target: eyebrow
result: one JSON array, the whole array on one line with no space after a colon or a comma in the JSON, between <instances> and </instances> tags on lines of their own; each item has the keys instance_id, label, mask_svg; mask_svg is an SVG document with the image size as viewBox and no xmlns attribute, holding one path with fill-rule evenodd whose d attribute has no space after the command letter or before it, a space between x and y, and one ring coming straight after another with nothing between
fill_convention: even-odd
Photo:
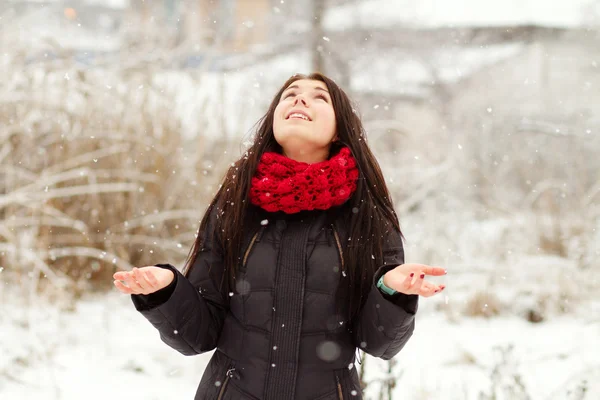
<instances>
[{"instance_id":1,"label":"eyebrow","mask_svg":"<svg viewBox=\"0 0 600 400\"><path fill-rule=\"evenodd\" d=\"M289 90L294 89L299 89L299 86L297 85L291 85L282 92L282 94ZM325 89L319 86L317 86L313 88L316 90L320 90L328 94L330 93Z\"/></svg>"}]
</instances>

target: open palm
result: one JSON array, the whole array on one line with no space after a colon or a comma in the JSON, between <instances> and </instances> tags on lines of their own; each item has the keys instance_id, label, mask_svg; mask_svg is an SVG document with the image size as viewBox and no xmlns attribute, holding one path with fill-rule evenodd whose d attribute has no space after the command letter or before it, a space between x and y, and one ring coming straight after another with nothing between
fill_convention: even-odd
<instances>
[{"instance_id":1,"label":"open palm","mask_svg":"<svg viewBox=\"0 0 600 400\"><path fill-rule=\"evenodd\" d=\"M444 268L428 266L429 265L410 263L412 264L402 264L387 272L384 277L384 284L389 287L399 292L406 294L415 294L426 297L432 296L442 291L446 285L439 285L425 281L425 275L436 276L441 276L447 274Z\"/></svg>"},{"instance_id":2,"label":"open palm","mask_svg":"<svg viewBox=\"0 0 600 400\"><path fill-rule=\"evenodd\" d=\"M120 292L127 294L148 294L153 293L169 285L174 280L174 273L168 269L152 266L147 266L140 268L133 267L132 271L120 271L113 274L114 284Z\"/></svg>"}]
</instances>

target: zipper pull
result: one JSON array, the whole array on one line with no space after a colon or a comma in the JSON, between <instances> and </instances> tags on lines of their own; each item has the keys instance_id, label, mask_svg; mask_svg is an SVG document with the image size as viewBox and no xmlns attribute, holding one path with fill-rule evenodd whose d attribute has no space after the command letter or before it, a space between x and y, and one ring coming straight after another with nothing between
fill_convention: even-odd
<instances>
[{"instance_id":1,"label":"zipper pull","mask_svg":"<svg viewBox=\"0 0 600 400\"><path fill-rule=\"evenodd\" d=\"M338 396L339 400L343 400L343 393L341 384L338 376L336 372L335 374L336 380L338 392Z\"/></svg>"},{"instance_id":2,"label":"zipper pull","mask_svg":"<svg viewBox=\"0 0 600 400\"><path fill-rule=\"evenodd\" d=\"M239 372L233 367L229 369L226 374L229 378L233 378L237 380L241 380L239 379L241 378Z\"/></svg>"},{"instance_id":3,"label":"zipper pull","mask_svg":"<svg viewBox=\"0 0 600 400\"><path fill-rule=\"evenodd\" d=\"M359 349L357 350L358 354L358 364L361 365L362 365L362 363L361 350ZM356 356L356 353L355 354Z\"/></svg>"}]
</instances>

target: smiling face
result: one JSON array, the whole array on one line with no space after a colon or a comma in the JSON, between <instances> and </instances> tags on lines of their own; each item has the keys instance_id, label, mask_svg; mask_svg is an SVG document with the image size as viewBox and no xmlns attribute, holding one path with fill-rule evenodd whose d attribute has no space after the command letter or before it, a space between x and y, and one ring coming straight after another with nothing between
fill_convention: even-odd
<instances>
[{"instance_id":1,"label":"smiling face","mask_svg":"<svg viewBox=\"0 0 600 400\"><path fill-rule=\"evenodd\" d=\"M322 161L327 159L331 144L336 138L336 119L330 95L325 83L317 80L301 79L290 84L283 92L274 113L273 132L276 140L283 149L284 155L298 161L313 163Z\"/></svg>"}]
</instances>

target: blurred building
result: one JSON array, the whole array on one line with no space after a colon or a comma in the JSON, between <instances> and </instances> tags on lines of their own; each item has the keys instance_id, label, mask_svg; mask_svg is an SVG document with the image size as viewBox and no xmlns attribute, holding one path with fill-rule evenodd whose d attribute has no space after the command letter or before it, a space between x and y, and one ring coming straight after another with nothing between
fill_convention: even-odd
<instances>
[{"instance_id":1,"label":"blurred building","mask_svg":"<svg viewBox=\"0 0 600 400\"><path fill-rule=\"evenodd\" d=\"M414 136L415 146L419 146L428 133L435 136L451 119L461 125L461 119L479 114L485 117L495 116L513 122L526 115L537 121L550 118L563 124L577 116L592 115L592 105L600 101L598 91L592 89L599 84L600 53L595 45L600 37L598 10L590 11L587 0L557 1L554 8L548 8L546 2L539 0L524 0L521 8L501 1L493 4L471 0L441 2L433 0L424 0L407 7L397 7L401 0L364 0L360 2L349 2L327 10L324 23L333 57L328 57L326 65L335 74L343 74L353 92L361 97L366 119L384 119L401 123L382 125L381 129L404 132ZM343 51L336 50L343 41Z\"/></svg>"}]
</instances>

